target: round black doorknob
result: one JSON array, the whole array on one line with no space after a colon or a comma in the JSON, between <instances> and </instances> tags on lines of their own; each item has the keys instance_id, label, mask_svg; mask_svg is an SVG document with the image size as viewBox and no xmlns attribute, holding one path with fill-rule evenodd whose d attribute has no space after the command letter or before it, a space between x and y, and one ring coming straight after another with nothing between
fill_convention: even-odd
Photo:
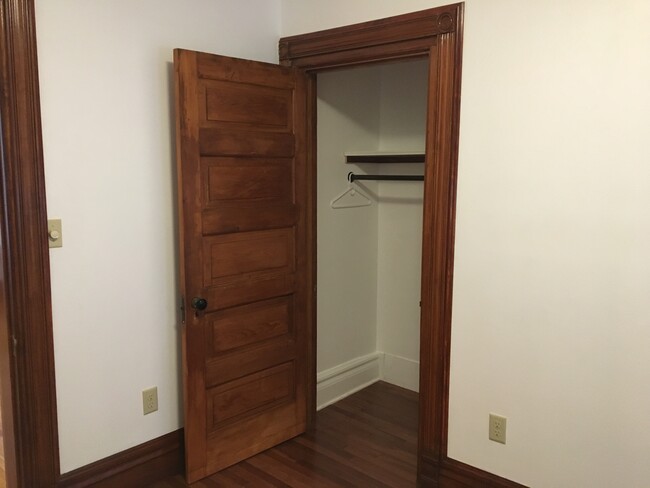
<instances>
[{"instance_id":1,"label":"round black doorknob","mask_svg":"<svg viewBox=\"0 0 650 488\"><path fill-rule=\"evenodd\" d=\"M193 308L200 311L206 309L208 304L206 299L198 297L194 297L191 303Z\"/></svg>"}]
</instances>

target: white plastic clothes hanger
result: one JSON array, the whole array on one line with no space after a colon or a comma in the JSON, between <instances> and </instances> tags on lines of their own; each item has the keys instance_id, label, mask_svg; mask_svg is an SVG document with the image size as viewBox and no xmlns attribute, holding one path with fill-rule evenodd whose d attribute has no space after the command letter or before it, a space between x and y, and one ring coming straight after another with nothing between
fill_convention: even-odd
<instances>
[{"instance_id":1,"label":"white plastic clothes hanger","mask_svg":"<svg viewBox=\"0 0 650 488\"><path fill-rule=\"evenodd\" d=\"M330 204L331 208L335 209L359 207L372 205L372 201L365 195L352 185L354 184L348 180L348 188L342 193L333 199Z\"/></svg>"}]
</instances>

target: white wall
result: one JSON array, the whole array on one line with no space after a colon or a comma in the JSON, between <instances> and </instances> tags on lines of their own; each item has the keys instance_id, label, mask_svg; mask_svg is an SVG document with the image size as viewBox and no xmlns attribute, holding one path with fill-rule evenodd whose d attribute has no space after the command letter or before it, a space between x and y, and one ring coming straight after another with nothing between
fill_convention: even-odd
<instances>
[{"instance_id":1,"label":"white wall","mask_svg":"<svg viewBox=\"0 0 650 488\"><path fill-rule=\"evenodd\" d=\"M330 209L330 201L347 189L347 174L351 171L359 172L359 166L345 164L344 153L377 149L379 142L380 106L380 80L378 67L366 67L361 69L330 72L318 75L318 189L317 225L318 265L317 276L318 304L317 371L321 372L362 356L375 352L376 348L377 248L377 205L340 209ZM378 185L371 183L369 188L376 193Z\"/></svg>"},{"instance_id":2,"label":"white wall","mask_svg":"<svg viewBox=\"0 0 650 488\"><path fill-rule=\"evenodd\" d=\"M466 0L454 296L449 441L449 456L533 487L645 487L650 476L646 455L650 448L650 393L649 318L650 314L650 170L648 145L650 122L650 4L642 0L563 1ZM311 0L283 0L283 36L418 10L447 3L433 0L322 2ZM487 441L487 419L490 411L508 416L508 442L505 446Z\"/></svg>"},{"instance_id":3,"label":"white wall","mask_svg":"<svg viewBox=\"0 0 650 488\"><path fill-rule=\"evenodd\" d=\"M378 279L377 314L378 350L384 352L383 377L385 381L416 391L419 386L421 264L422 237L423 182L379 182ZM381 69L381 117L379 150L389 152L425 152L426 107L428 83L428 61L424 59L383 65ZM381 164L380 169L382 174L423 174L424 164Z\"/></svg>"},{"instance_id":4,"label":"white wall","mask_svg":"<svg viewBox=\"0 0 650 488\"><path fill-rule=\"evenodd\" d=\"M449 2L430 0L403 0L399 2L392 0L356 0L352 2L345 0L330 0L323 2L316 0L282 0L282 36L287 36L305 33L367 21L453 3Z\"/></svg>"},{"instance_id":5,"label":"white wall","mask_svg":"<svg viewBox=\"0 0 650 488\"><path fill-rule=\"evenodd\" d=\"M279 1L193 0L186 2L151 0L130 1L36 0L36 13L47 192L49 216L63 218L63 248L51 251L55 353L61 468L63 473L179 428L182 423L179 353L177 260L175 212L173 126L172 48L180 47L266 61L276 62L280 20ZM159 412L142 416L141 389L158 385Z\"/></svg>"},{"instance_id":6,"label":"white wall","mask_svg":"<svg viewBox=\"0 0 650 488\"><path fill-rule=\"evenodd\" d=\"M389 152L424 152L425 148L426 114L426 108L428 92L428 58L423 58L398 61L380 65L381 71L381 113L379 150ZM403 163L384 167L393 168L404 168ZM416 169L421 170L419 165Z\"/></svg>"}]
</instances>

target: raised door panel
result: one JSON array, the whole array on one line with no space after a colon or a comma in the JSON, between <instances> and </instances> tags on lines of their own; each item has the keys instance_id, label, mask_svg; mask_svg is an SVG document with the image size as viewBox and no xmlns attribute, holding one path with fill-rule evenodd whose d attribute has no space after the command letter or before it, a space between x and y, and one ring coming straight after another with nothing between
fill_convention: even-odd
<instances>
[{"instance_id":1,"label":"raised door panel","mask_svg":"<svg viewBox=\"0 0 650 488\"><path fill-rule=\"evenodd\" d=\"M206 341L212 349L209 353L212 357L247 346L290 334L292 329L293 304L291 297L281 297L223 310L212 315L207 331Z\"/></svg>"},{"instance_id":2,"label":"raised door panel","mask_svg":"<svg viewBox=\"0 0 650 488\"><path fill-rule=\"evenodd\" d=\"M206 286L217 286L240 279L249 279L273 273L292 273L295 269L294 246L295 239L293 229L288 228L252 232L240 232L204 238L204 277Z\"/></svg>"},{"instance_id":3,"label":"raised door panel","mask_svg":"<svg viewBox=\"0 0 650 488\"><path fill-rule=\"evenodd\" d=\"M269 406L292 400L295 391L294 376L294 365L292 361L254 373L245 377L213 388L208 391L208 430L211 431L227 422L233 421L243 417L252 415Z\"/></svg>"},{"instance_id":4,"label":"raised door panel","mask_svg":"<svg viewBox=\"0 0 650 488\"><path fill-rule=\"evenodd\" d=\"M251 158L244 160L240 158L205 158L202 160L204 173L203 178L206 183L205 208L217 208L225 203L250 201L260 203L291 204L293 187L292 159Z\"/></svg>"},{"instance_id":5,"label":"raised door panel","mask_svg":"<svg viewBox=\"0 0 650 488\"><path fill-rule=\"evenodd\" d=\"M249 128L290 132L292 125L292 90L288 88L280 88L264 87L226 81L205 81L202 85L202 113L204 117L201 125L215 127L231 125L236 125L243 128Z\"/></svg>"}]
</instances>

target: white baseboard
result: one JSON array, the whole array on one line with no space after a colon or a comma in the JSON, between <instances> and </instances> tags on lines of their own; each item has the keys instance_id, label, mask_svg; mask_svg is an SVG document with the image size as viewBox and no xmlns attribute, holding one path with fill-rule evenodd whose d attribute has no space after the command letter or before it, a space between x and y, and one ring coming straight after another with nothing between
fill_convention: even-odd
<instances>
[{"instance_id":1,"label":"white baseboard","mask_svg":"<svg viewBox=\"0 0 650 488\"><path fill-rule=\"evenodd\" d=\"M417 392L419 388L419 362L380 351L351 360L317 374L317 410L320 410L374 383L380 380Z\"/></svg>"},{"instance_id":2,"label":"white baseboard","mask_svg":"<svg viewBox=\"0 0 650 488\"><path fill-rule=\"evenodd\" d=\"M381 362L383 357L382 353L376 352L371 354L357 358L329 369L317 374L317 411L348 396L380 380Z\"/></svg>"},{"instance_id":3,"label":"white baseboard","mask_svg":"<svg viewBox=\"0 0 650 488\"><path fill-rule=\"evenodd\" d=\"M383 353L383 365L381 374L382 380L409 390L419 392L419 361L416 361L387 353Z\"/></svg>"}]
</instances>

